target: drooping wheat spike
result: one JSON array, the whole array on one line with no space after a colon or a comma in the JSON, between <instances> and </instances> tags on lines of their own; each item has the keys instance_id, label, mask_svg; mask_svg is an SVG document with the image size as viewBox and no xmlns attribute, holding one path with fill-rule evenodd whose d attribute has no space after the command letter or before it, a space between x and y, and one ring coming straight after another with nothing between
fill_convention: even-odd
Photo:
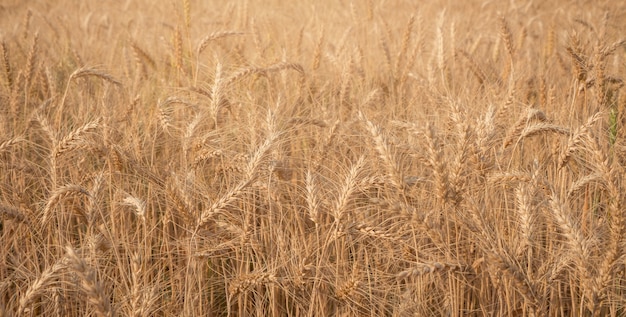
<instances>
[{"instance_id":1,"label":"drooping wheat spike","mask_svg":"<svg viewBox=\"0 0 626 317\"><path fill-rule=\"evenodd\" d=\"M272 273L251 273L238 276L231 281L228 286L228 296L232 298L233 297L239 294L244 293L253 288L257 286L264 286L270 284L275 284L280 282L280 279Z\"/></svg>"},{"instance_id":2,"label":"drooping wheat spike","mask_svg":"<svg viewBox=\"0 0 626 317\"><path fill-rule=\"evenodd\" d=\"M120 87L123 85L119 81L112 76L102 71L89 67L83 67L76 70L68 77L64 93L59 103L56 116L56 121L60 122L62 117L65 105L65 101L69 92L72 80L77 79L83 77L95 77L111 83L116 85L116 86Z\"/></svg>"},{"instance_id":3,"label":"drooping wheat spike","mask_svg":"<svg viewBox=\"0 0 626 317\"><path fill-rule=\"evenodd\" d=\"M75 71L70 75L70 79L77 79L83 77L90 77L92 76L103 80L118 86L123 86L121 82L111 75L103 71L90 67L81 67Z\"/></svg>"},{"instance_id":4,"label":"drooping wheat spike","mask_svg":"<svg viewBox=\"0 0 626 317\"><path fill-rule=\"evenodd\" d=\"M66 246L66 254L68 261L68 265L74 273L76 273L79 279L79 285L84 294L87 296L87 301L94 306L96 315L103 317L114 316L109 300L109 296L105 294L104 289L101 284L97 279L97 275L93 268L88 265L75 251L71 246Z\"/></svg>"},{"instance_id":5,"label":"drooping wheat spike","mask_svg":"<svg viewBox=\"0 0 626 317\"><path fill-rule=\"evenodd\" d=\"M51 153L51 157L57 158L67 152L75 150L87 145L85 138L86 135L95 131L100 125L100 118L87 123L80 127L72 131L57 143Z\"/></svg>"},{"instance_id":6,"label":"drooping wheat spike","mask_svg":"<svg viewBox=\"0 0 626 317\"><path fill-rule=\"evenodd\" d=\"M192 164L193 168L198 168L203 164L212 160L221 159L225 158L225 154L221 149L207 148L205 147L198 151L194 159Z\"/></svg>"},{"instance_id":7,"label":"drooping wheat spike","mask_svg":"<svg viewBox=\"0 0 626 317\"><path fill-rule=\"evenodd\" d=\"M100 172L93 177L93 182L91 188L87 191L92 194L90 195L84 212L87 224L92 226L97 218L98 212L102 210L100 208L102 201L100 197L100 193L102 189L105 177L104 172Z\"/></svg>"},{"instance_id":8,"label":"drooping wheat spike","mask_svg":"<svg viewBox=\"0 0 626 317\"><path fill-rule=\"evenodd\" d=\"M255 151L251 153L250 157L243 170L243 179L212 203L207 209L202 211L197 221L197 228L200 228L213 218L216 214L223 214L226 210L238 197L255 179L257 172L262 161L276 141L278 137L278 133L271 133L266 138L263 143L258 146Z\"/></svg>"},{"instance_id":9,"label":"drooping wheat spike","mask_svg":"<svg viewBox=\"0 0 626 317\"><path fill-rule=\"evenodd\" d=\"M133 207L136 215L138 217L145 223L146 217L145 219L146 213L146 202L143 200L137 197L129 195L124 199L123 203L132 207Z\"/></svg>"},{"instance_id":10,"label":"drooping wheat spike","mask_svg":"<svg viewBox=\"0 0 626 317\"><path fill-rule=\"evenodd\" d=\"M626 45L626 39L621 39L608 46L603 47L599 52L600 52L600 59L604 59L614 54L617 49L625 45Z\"/></svg>"},{"instance_id":11,"label":"drooping wheat spike","mask_svg":"<svg viewBox=\"0 0 626 317\"><path fill-rule=\"evenodd\" d=\"M548 94L546 82L544 75L539 78L539 85L538 89L539 95L538 102L541 107L545 109L547 109L548 103Z\"/></svg>"},{"instance_id":12,"label":"drooping wheat spike","mask_svg":"<svg viewBox=\"0 0 626 317\"><path fill-rule=\"evenodd\" d=\"M62 287L57 287L54 292L53 296L54 304L54 311L57 317L58 316L68 315L66 308L66 300L62 293L61 288Z\"/></svg>"},{"instance_id":13,"label":"drooping wheat spike","mask_svg":"<svg viewBox=\"0 0 626 317\"><path fill-rule=\"evenodd\" d=\"M354 300L355 296L358 291L362 286L360 281L354 277L350 277L348 280L343 283L337 288L335 292L335 296L341 301L347 301Z\"/></svg>"},{"instance_id":14,"label":"drooping wheat spike","mask_svg":"<svg viewBox=\"0 0 626 317\"><path fill-rule=\"evenodd\" d=\"M73 196L83 195L84 196L90 196L90 193L85 189L78 185L71 184L63 186L56 189L49 195L42 213L41 222L42 225L46 225L48 222L55 207L64 199Z\"/></svg>"},{"instance_id":15,"label":"drooping wheat spike","mask_svg":"<svg viewBox=\"0 0 626 317\"><path fill-rule=\"evenodd\" d=\"M514 170L510 171L504 172L496 172L489 174L488 179L489 183L494 183L494 184L506 182L524 182L528 183L533 181L532 176L528 174L530 173Z\"/></svg>"},{"instance_id":16,"label":"drooping wheat spike","mask_svg":"<svg viewBox=\"0 0 626 317\"><path fill-rule=\"evenodd\" d=\"M162 130L171 135L172 130L176 131L180 129L173 125L173 119L172 117L174 109L169 105L176 104L180 104L193 107L195 105L190 101L184 99L176 97L168 97L164 102L158 102L158 112L159 126Z\"/></svg>"},{"instance_id":17,"label":"drooping wheat spike","mask_svg":"<svg viewBox=\"0 0 626 317\"><path fill-rule=\"evenodd\" d=\"M16 136L0 143L0 153L4 152L5 151L9 151L11 147L12 147L18 144L27 141L21 136Z\"/></svg>"},{"instance_id":18,"label":"drooping wheat spike","mask_svg":"<svg viewBox=\"0 0 626 317\"><path fill-rule=\"evenodd\" d=\"M536 124L545 123L547 119L544 113L540 110L533 108L528 108L526 113L520 117L516 123L511 127L504 138L502 148L505 148L512 144L513 140L519 139L519 138L526 127L528 127L531 122L536 122ZM530 130L526 132L533 132Z\"/></svg>"},{"instance_id":19,"label":"drooping wheat spike","mask_svg":"<svg viewBox=\"0 0 626 317\"><path fill-rule=\"evenodd\" d=\"M625 45L626 40L620 40L611 45L602 47L599 42L596 46L596 51L594 55L594 61L593 59L595 74L594 83L597 103L602 109L607 108L611 108L608 88L609 78L605 75L607 58L615 52L618 47Z\"/></svg>"},{"instance_id":20,"label":"drooping wheat spike","mask_svg":"<svg viewBox=\"0 0 626 317\"><path fill-rule=\"evenodd\" d=\"M66 259L62 258L63 259L58 260L52 265L43 270L39 276L35 279L21 295L19 299L18 314L24 313L24 311L35 297L44 293L49 286L55 282L54 279L60 275L59 271L67 266Z\"/></svg>"},{"instance_id":21,"label":"drooping wheat spike","mask_svg":"<svg viewBox=\"0 0 626 317\"><path fill-rule=\"evenodd\" d=\"M530 137L537 134L545 132L551 132L568 136L571 134L569 129L558 125L543 122L539 122L534 124L528 125L520 132L518 140L525 138Z\"/></svg>"},{"instance_id":22,"label":"drooping wheat spike","mask_svg":"<svg viewBox=\"0 0 626 317\"><path fill-rule=\"evenodd\" d=\"M566 147L563 151L559 158L559 168L562 168L569 160L571 156L575 151L579 150L584 143L585 139L589 137L589 133L591 128L597 120L598 121L601 117L601 113L599 112L588 118L587 122L575 130L571 135L569 139Z\"/></svg>"},{"instance_id":23,"label":"drooping wheat spike","mask_svg":"<svg viewBox=\"0 0 626 317\"><path fill-rule=\"evenodd\" d=\"M260 73L264 74L281 71L283 70L290 69L294 70L300 74L302 76L306 75L305 74L304 69L300 64L296 63L285 62L281 62L266 67L258 69L257 72ZM231 81L227 81L228 84Z\"/></svg>"},{"instance_id":24,"label":"drooping wheat spike","mask_svg":"<svg viewBox=\"0 0 626 317\"><path fill-rule=\"evenodd\" d=\"M239 31L217 31L219 32L214 32L208 35L201 39L201 40L197 46L196 51L196 55L199 56L208 46L212 41L223 38L232 36L245 35L246 33Z\"/></svg>"},{"instance_id":25,"label":"drooping wheat spike","mask_svg":"<svg viewBox=\"0 0 626 317\"><path fill-rule=\"evenodd\" d=\"M108 163L111 170L114 171L120 172L124 171L125 166L127 162L127 160L123 151L119 146L115 145L108 145Z\"/></svg>"},{"instance_id":26,"label":"drooping wheat spike","mask_svg":"<svg viewBox=\"0 0 626 317\"><path fill-rule=\"evenodd\" d=\"M28 219L24 212L17 208L9 205L1 204L0 205L0 214L3 214L12 219L16 221L21 223L24 222L28 222Z\"/></svg>"},{"instance_id":27,"label":"drooping wheat spike","mask_svg":"<svg viewBox=\"0 0 626 317\"><path fill-rule=\"evenodd\" d=\"M604 181L603 174L596 172L584 176L578 179L570 185L567 194L567 198L573 198L578 191L584 190L587 185L595 183L602 184Z\"/></svg>"},{"instance_id":28,"label":"drooping wheat spike","mask_svg":"<svg viewBox=\"0 0 626 317\"><path fill-rule=\"evenodd\" d=\"M290 118L288 123L292 125L307 125L316 126L321 128L325 128L329 126L329 125L326 121L319 119L310 118L302 117L294 117Z\"/></svg>"},{"instance_id":29,"label":"drooping wheat spike","mask_svg":"<svg viewBox=\"0 0 626 317\"><path fill-rule=\"evenodd\" d=\"M355 223L354 225L350 226L349 230L350 229L363 235L366 236L372 237L379 240L383 239L384 240L390 240L395 242L399 242L402 240L397 238L398 237L394 233L390 232L378 227L371 225L363 223Z\"/></svg>"}]
</instances>

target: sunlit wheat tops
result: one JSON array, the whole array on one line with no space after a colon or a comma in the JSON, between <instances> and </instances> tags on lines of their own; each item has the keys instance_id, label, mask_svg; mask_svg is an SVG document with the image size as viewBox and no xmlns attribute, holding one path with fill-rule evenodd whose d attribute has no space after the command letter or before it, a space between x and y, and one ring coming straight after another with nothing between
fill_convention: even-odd
<instances>
[{"instance_id":1,"label":"sunlit wheat tops","mask_svg":"<svg viewBox=\"0 0 626 317\"><path fill-rule=\"evenodd\" d=\"M58 1L2 1L0 10L0 316L591 316L626 316L626 186L626 87L626 1L406 1L398 0L314 1L210 0Z\"/></svg>"}]
</instances>

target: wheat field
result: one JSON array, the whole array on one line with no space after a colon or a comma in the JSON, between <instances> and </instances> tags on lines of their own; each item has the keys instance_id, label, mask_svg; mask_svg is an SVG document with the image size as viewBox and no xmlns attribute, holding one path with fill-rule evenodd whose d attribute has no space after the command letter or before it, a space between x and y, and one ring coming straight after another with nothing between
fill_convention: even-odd
<instances>
[{"instance_id":1,"label":"wheat field","mask_svg":"<svg viewBox=\"0 0 626 317\"><path fill-rule=\"evenodd\" d=\"M623 92L626 73L626 3L619 1L443 1L357 0L353 1L271 0L200 1L196 0L44 1L7 0L0 3L0 259L0 316L626 316L626 183L626 97Z\"/></svg>"}]
</instances>

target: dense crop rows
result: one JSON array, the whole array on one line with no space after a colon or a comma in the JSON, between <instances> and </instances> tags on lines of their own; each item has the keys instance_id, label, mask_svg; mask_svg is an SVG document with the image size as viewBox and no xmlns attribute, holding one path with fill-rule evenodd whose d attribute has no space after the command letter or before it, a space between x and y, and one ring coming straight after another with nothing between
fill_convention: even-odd
<instances>
[{"instance_id":1,"label":"dense crop rows","mask_svg":"<svg viewBox=\"0 0 626 317\"><path fill-rule=\"evenodd\" d=\"M506 316L624 316L626 144L624 81L626 70L626 5L619 1L277 1L238 0L234 1L58 1L5 1L0 4L0 294L0 316Z\"/></svg>"}]
</instances>

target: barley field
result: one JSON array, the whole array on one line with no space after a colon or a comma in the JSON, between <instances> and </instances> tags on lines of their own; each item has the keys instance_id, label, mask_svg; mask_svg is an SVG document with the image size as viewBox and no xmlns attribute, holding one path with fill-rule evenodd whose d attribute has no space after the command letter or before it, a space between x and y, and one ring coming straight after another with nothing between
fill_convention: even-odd
<instances>
[{"instance_id":1,"label":"barley field","mask_svg":"<svg viewBox=\"0 0 626 317\"><path fill-rule=\"evenodd\" d=\"M0 2L0 316L626 316L626 93L626 3L619 1L527 1L273 0L200 1L196 0L45 1L7 0Z\"/></svg>"}]
</instances>

